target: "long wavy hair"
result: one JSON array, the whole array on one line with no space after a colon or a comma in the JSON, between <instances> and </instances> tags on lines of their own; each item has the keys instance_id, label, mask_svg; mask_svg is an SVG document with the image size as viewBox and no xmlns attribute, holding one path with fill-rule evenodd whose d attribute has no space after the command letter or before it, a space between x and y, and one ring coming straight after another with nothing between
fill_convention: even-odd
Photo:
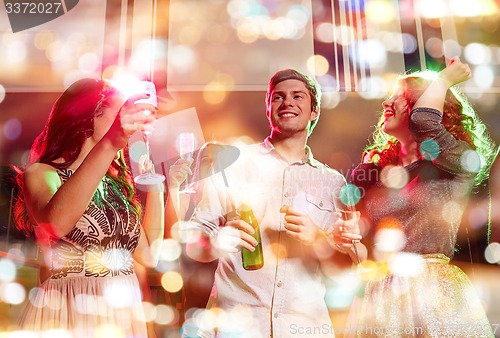
<instances>
[{"instance_id":1,"label":"long wavy hair","mask_svg":"<svg viewBox=\"0 0 500 338\"><path fill-rule=\"evenodd\" d=\"M94 134L94 118L103 114L103 110L109 102L109 98L118 91L104 80L85 78L75 82L56 100L43 130L35 139L30 151L30 155L26 167L37 162L47 164L57 169L68 168L78 157L86 140ZM111 180L114 190L123 194L132 211L140 217L141 213L140 201L135 197L131 174L126 164L124 150L120 150L119 158L111 163L106 175ZM24 170L14 166L17 173L14 179L19 189L19 193L14 204L14 216L17 228L30 237L34 236L34 225L29 217L26 208L24 196Z\"/></svg>"},{"instance_id":2,"label":"long wavy hair","mask_svg":"<svg viewBox=\"0 0 500 338\"><path fill-rule=\"evenodd\" d=\"M444 105L442 123L446 130L458 140L462 140L468 143L480 155L482 164L481 168L477 173L475 177L475 185L479 185L488 177L490 168L494 159L496 147L487 130L485 125L479 117L467 99L455 86L447 90ZM366 146L362 158L362 162L367 163L373 163L380 167L397 164L400 148L400 142L394 137L389 135L382 130L382 126L384 119L383 112L382 112L372 137L372 142ZM427 71L400 75L396 83L397 87L402 90L404 98L407 100L409 109L411 109L422 94L436 76L435 72Z\"/></svg>"}]
</instances>

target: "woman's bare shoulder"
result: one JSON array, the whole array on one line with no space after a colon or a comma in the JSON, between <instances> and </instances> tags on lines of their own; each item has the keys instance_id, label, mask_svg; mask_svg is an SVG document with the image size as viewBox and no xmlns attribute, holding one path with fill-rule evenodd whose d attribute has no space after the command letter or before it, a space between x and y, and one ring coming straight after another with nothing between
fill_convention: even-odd
<instances>
[{"instance_id":1,"label":"woman's bare shoulder","mask_svg":"<svg viewBox=\"0 0 500 338\"><path fill-rule=\"evenodd\" d=\"M24 180L28 188L31 186L43 186L43 181L49 186L56 189L61 185L61 181L57 172L56 168L50 165L43 163L33 163L27 168L25 172L25 176Z\"/></svg>"}]
</instances>

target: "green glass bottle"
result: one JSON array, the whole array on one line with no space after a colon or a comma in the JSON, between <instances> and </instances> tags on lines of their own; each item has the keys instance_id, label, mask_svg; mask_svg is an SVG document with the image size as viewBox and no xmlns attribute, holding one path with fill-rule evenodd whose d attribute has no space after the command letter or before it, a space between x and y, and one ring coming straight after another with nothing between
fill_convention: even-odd
<instances>
[{"instance_id":1,"label":"green glass bottle","mask_svg":"<svg viewBox=\"0 0 500 338\"><path fill-rule=\"evenodd\" d=\"M264 261L262 247L259 224L250 206L246 204L242 204L239 211L240 213L240 219L251 225L255 231L252 235L258 243L253 252L250 251L244 248L241 250L243 266L245 270L255 270L260 269L264 265Z\"/></svg>"}]
</instances>

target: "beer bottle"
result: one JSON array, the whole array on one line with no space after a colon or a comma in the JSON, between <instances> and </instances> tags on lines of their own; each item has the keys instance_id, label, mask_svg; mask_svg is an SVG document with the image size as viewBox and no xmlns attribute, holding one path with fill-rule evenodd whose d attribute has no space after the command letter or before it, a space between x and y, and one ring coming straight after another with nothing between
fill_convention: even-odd
<instances>
[{"instance_id":1,"label":"beer bottle","mask_svg":"<svg viewBox=\"0 0 500 338\"><path fill-rule=\"evenodd\" d=\"M262 268L264 263L262 247L259 224L251 208L248 204L242 204L240 207L240 219L252 226L255 232L251 235L257 240L258 243L253 252L250 251L244 248L241 249L242 258L243 266L245 270L256 270Z\"/></svg>"}]
</instances>

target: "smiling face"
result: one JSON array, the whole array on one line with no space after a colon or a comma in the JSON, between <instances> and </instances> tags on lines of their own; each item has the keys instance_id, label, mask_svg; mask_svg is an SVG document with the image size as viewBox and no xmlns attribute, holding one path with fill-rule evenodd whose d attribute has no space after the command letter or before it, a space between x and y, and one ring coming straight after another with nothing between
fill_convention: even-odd
<instances>
[{"instance_id":1,"label":"smiling face","mask_svg":"<svg viewBox=\"0 0 500 338\"><path fill-rule=\"evenodd\" d=\"M312 109L312 100L309 91L303 81L294 79L290 79L278 83L274 88L270 94L270 99L267 106L267 116L271 127L272 133L286 135L292 135L298 133L303 133L307 136L309 127L312 121L318 117L318 112Z\"/></svg>"},{"instance_id":2,"label":"smiling face","mask_svg":"<svg viewBox=\"0 0 500 338\"><path fill-rule=\"evenodd\" d=\"M399 139L406 138L410 135L409 126L409 121L410 109L408 101L404 96L402 90L398 90L387 100L383 101L382 105L384 110L384 118L382 126L382 130L386 133Z\"/></svg>"}]
</instances>

